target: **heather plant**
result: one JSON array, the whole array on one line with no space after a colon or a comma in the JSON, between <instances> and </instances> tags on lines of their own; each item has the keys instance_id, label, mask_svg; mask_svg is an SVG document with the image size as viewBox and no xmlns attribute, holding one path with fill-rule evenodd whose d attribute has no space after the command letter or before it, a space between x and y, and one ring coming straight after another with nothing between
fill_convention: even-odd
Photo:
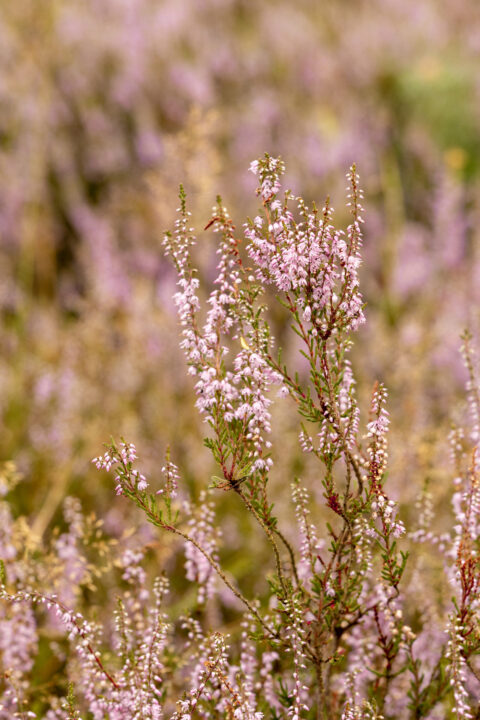
<instances>
[{"instance_id":1,"label":"heather plant","mask_svg":"<svg viewBox=\"0 0 480 720\"><path fill-rule=\"evenodd\" d=\"M437 537L427 529L431 518L427 494L420 499L420 529L409 538L410 546L428 539L445 552L445 571L456 592L451 609L443 610L443 627L437 627L436 645L416 650L417 634L432 635L431 621L420 614L401 584L408 555L396 542L406 534L395 503L386 493L388 415L385 388L376 383L364 432L359 433L360 414L355 395L355 381L348 357L352 333L365 321L358 277L361 244L362 196L354 166L350 169L348 203L353 218L345 233L334 229L328 200L321 212L288 193L279 198L283 162L267 156L250 167L259 178L263 213L245 225L246 257L242 258L234 226L219 197L208 226L220 234L218 270L203 326L199 318L199 285L191 255L195 240L183 190L175 234L166 236L164 244L177 269L179 290L175 298L183 331L182 344L197 393L197 406L211 430L205 441L219 467L220 476L213 476L211 489L234 492L262 529L275 559L267 596L260 604L243 595L220 568L211 512L206 505L203 521L185 532L177 515L173 519L168 464L161 508L143 476L133 466L124 442L119 450L114 444L96 464L103 467L117 466L117 493L129 496L155 526L182 536L200 565L194 578L205 586L198 599L204 603L211 591L212 570L246 607L250 621L257 624L256 642L276 654L277 686L269 689L291 717L434 717L436 712L446 712L453 691L453 716L472 717L469 701L478 694L467 687L477 674L473 659L478 650L478 627L474 614L479 590L475 556L477 472L476 451L459 444L462 431L452 431L458 476L455 482L465 488L453 498L457 523L454 532ZM332 515L323 532L311 522L308 492L297 477L291 488L299 536L293 542L279 525L266 489L273 462L269 439L271 398L267 393L271 384L279 384L278 396L291 395L302 419L298 438L303 450L320 461L324 503ZM266 285L273 285L300 339L309 374L302 378L283 363L281 353L275 354L265 306L259 302ZM478 436L478 393L469 335L465 335L464 353L469 374L468 391L473 424L472 441ZM203 684L180 704L183 717L202 704ZM260 692L243 710L237 698L238 718L266 709ZM227 683L223 689L236 696ZM291 208L297 204L297 220Z\"/></svg>"},{"instance_id":2,"label":"heather plant","mask_svg":"<svg viewBox=\"0 0 480 720\"><path fill-rule=\"evenodd\" d=\"M387 482L389 418L386 387L375 382L365 416L360 411L351 352L353 334L365 323L364 303L359 287L363 222L362 193L355 167L347 173L350 222L345 231L336 229L329 199L321 209L281 189L283 161L267 156L251 164L263 210L243 227L244 246L220 197L205 228L218 236L216 275L202 315L203 293L195 263L196 238L182 188L175 231L165 235L164 246L179 278L175 301L182 330L182 346L207 431L204 442L216 465L216 475L198 480L201 491L195 496L168 448L160 475L143 472L134 443L114 440L94 462L98 469L114 473L117 502L128 498L160 534L108 536L99 520L85 515L73 497L64 502L64 528L47 539L33 536L7 500L2 501L2 658L3 688L1 717L96 718L320 718L472 718L478 715L479 592L478 541L479 485L477 451L480 405L475 348L469 332L462 336L470 420L456 413L450 434L453 486L453 528L437 530L432 492L428 482L417 488L417 500L408 530ZM222 538L218 514L227 493L258 529L258 559L266 557L264 574L254 562L255 582L246 583L225 564L228 538ZM275 394L283 412L295 409L299 447L312 464L308 482L292 474L289 487L275 485L276 457L272 419ZM298 340L299 361L285 360L272 334L272 290ZM146 561L150 547L171 538L163 558L170 580ZM58 687L42 687L36 658L43 656L58 675ZM2 497L7 497L21 478L10 463L1 475ZM184 582L196 591L181 612L177 573L184 564ZM286 493L290 495L290 510L277 512Z\"/></svg>"},{"instance_id":3,"label":"heather plant","mask_svg":"<svg viewBox=\"0 0 480 720\"><path fill-rule=\"evenodd\" d=\"M271 600L259 566L278 583L278 559L264 528L228 484L220 462L201 445L202 428L191 408L195 382L187 382L177 352L173 296L174 273L158 248L159 229L171 225L177 184L185 182L192 225L203 226L215 187L223 188L233 218L249 213L252 176L240 170L266 146L289 158L287 183L309 203L321 184L338 197L343 181L338 169L357 157L368 198L362 288L369 314L338 367L349 359L356 404L365 414L375 379L385 381L394 431L389 434L388 491L410 533L397 541L410 556L402 578L402 613L416 634L413 657L418 658L417 705L430 677L433 698L441 692L445 627L454 639L450 579L455 575L456 552L447 531L451 526L451 478L467 478L474 444L459 400L465 377L457 339L461 326L478 329L478 83L476 79L479 5L473 0L381 0L331 3L236 0L55 1L19 0L4 4L0 18L0 269L0 459L12 459L24 479L8 483L2 513L9 591L28 589L56 595L65 606L105 629L97 644L108 668L118 669L111 619L117 595L127 592L119 560L128 549L142 554L146 588L153 593L153 575L165 567L171 586L163 601L177 635L179 613L201 615L202 628L230 631L229 665L240 658L240 601L193 543L173 532L156 535L133 505L111 497L111 482L85 463L111 431L135 443L142 460L139 470L153 486L168 442L181 473L172 515L180 509L178 529L198 540L246 600L258 599L262 617ZM265 396L264 417L245 431L249 442L227 426L227 441L245 448L232 476L272 531L284 575L289 576L290 552L278 531L295 551L298 578L308 583L309 560L294 528L294 512L305 506L306 523L324 561L329 545L327 522L337 534L343 520L331 507L342 500L348 467L354 489L358 481L342 455L332 463L330 495L320 481L318 448L331 441L328 426L320 439L307 411L302 429L287 397L268 405L275 393L292 393L275 365L252 367L249 354L257 345L248 337L250 319L225 305L235 323L218 356L232 376L212 380ZM80 678L81 670L52 614L16 603L3 623L4 653L21 627L28 648L14 666L24 679L10 678L25 707L41 716L57 697L68 697L67 678ZM243 249L241 260L252 268L239 285L246 293L250 273L263 292L250 304L265 303L272 358L289 368L292 379L315 396L304 339L290 330L290 311L274 299L289 302L275 280L256 276L256 260ZM202 306L216 273L206 237L190 253ZM271 707L278 708L275 649L266 652L256 678ZM395 677L385 701L391 714L402 716L412 676L406 672ZM472 702L478 695L470 668L463 666L456 642L450 651ZM349 693L374 699L373 676L359 673ZM198 391L199 409L220 424L224 407ZM455 525L461 527L469 479L455 485ZM92 508L103 521L110 550L99 559ZM346 659L329 670L334 695L343 681ZM449 448L456 443L466 455L452 475ZM197 313L204 338L218 319L218 309L207 318ZM69 706L88 707L81 685L70 694ZM364 414L352 444L369 445ZM163 708L181 696L185 683L179 675ZM446 695L434 713L445 716L453 695ZM260 462L267 463L268 484L258 478ZM252 370L251 386L232 382ZM337 207L337 224L348 224L347 212ZM342 639L366 627L367 616ZM296 483L294 506L285 488ZM233 396L231 413L241 412L239 399ZM298 216L294 197L287 207ZM217 371L205 358L207 372Z\"/></svg>"}]
</instances>

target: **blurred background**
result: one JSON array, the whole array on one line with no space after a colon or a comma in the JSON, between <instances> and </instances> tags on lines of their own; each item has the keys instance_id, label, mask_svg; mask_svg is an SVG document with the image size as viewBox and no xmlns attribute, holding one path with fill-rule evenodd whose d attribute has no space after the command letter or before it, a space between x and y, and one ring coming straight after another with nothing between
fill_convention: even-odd
<instances>
[{"instance_id":1,"label":"blurred background","mask_svg":"<svg viewBox=\"0 0 480 720\"><path fill-rule=\"evenodd\" d=\"M434 487L441 520L450 486L447 439L451 420L464 414L464 372L458 349L463 328L477 329L480 289L479 204L480 156L480 6L476 0L341 0L334 2L272 0L2 0L0 14L0 459L13 460L24 477L11 496L15 513L25 515L38 538L47 537L61 520L65 497L75 495L87 510L94 509L114 536L143 523L137 512L113 496L113 483L89 464L111 435L137 443L145 472L155 486L167 444L190 492L197 496L215 470L201 440L204 428L193 406L192 384L186 377L173 303L175 277L160 248L164 230L173 226L179 182L184 182L195 226L202 229L220 192L238 228L259 207L249 163L265 152L283 157L287 166L286 187L320 203L330 194L339 225L348 221L344 206L346 170L356 161L365 193L366 223L362 279L368 323L356 334L353 360L365 412L375 378L384 381L390 391L389 408L392 416L390 494L402 503L405 521L415 514L412 503L426 481ZM280 438L271 480L280 513L290 514L288 486L294 474L301 474L318 500L322 493L317 469L298 451L298 418L284 400L274 411L274 438ZM255 540L256 530L238 514L234 498L223 492L219 498L228 564L241 582L259 556L236 552ZM213 236L200 232L198 258L205 280L211 279L215 261ZM287 356L297 363L297 349L286 331L285 318L277 310L272 317Z\"/></svg>"}]
</instances>

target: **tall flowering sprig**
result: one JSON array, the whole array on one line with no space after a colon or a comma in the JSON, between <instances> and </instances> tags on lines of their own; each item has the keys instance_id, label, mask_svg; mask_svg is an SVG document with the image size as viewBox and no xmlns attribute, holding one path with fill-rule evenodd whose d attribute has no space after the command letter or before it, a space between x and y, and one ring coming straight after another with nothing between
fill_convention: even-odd
<instances>
[{"instance_id":1,"label":"tall flowering sprig","mask_svg":"<svg viewBox=\"0 0 480 720\"><path fill-rule=\"evenodd\" d=\"M253 704L255 700L255 680L257 676L258 670L257 647L252 637L256 629L251 619L247 616L242 619L242 627L240 653L240 664L238 681L242 686L244 698L248 703Z\"/></svg>"},{"instance_id":2,"label":"tall flowering sprig","mask_svg":"<svg viewBox=\"0 0 480 720\"><path fill-rule=\"evenodd\" d=\"M472 700L477 696L480 679L476 658L480 650L480 626L477 618L480 605L480 483L478 453L479 389L476 357L471 334L466 330L462 336L463 343L461 350L468 375L466 391L470 417L470 429L454 425L449 435L450 452L454 474L452 502L454 522L452 531L439 535L429 529L432 517L432 505L429 499L420 505L420 529L411 535L415 541L430 541L443 555L445 576L453 592L453 607L446 617L427 618L426 624L436 623L442 636L434 649L437 658L436 663L432 663L432 647L424 660L416 647L410 647L410 667L413 677L411 695L413 708L423 707L427 709L452 692L454 703L453 711L457 718L472 718ZM430 677L421 683L428 667ZM426 641L419 638L420 649Z\"/></svg>"},{"instance_id":3,"label":"tall flowering sprig","mask_svg":"<svg viewBox=\"0 0 480 720\"><path fill-rule=\"evenodd\" d=\"M173 503L177 497L178 493L178 485L180 476L178 467L170 460L170 448L167 448L165 456L165 464L161 469L165 479L164 486L156 492L157 496L160 496L164 503L166 519L169 524L175 524L177 515L173 512Z\"/></svg>"},{"instance_id":4,"label":"tall flowering sprig","mask_svg":"<svg viewBox=\"0 0 480 720\"><path fill-rule=\"evenodd\" d=\"M451 497L455 521L449 544L443 543L448 549L446 553L447 558L446 573L455 592L453 599L454 609L449 615L446 630L449 638L445 657L450 661L449 676L451 680L455 702L455 710L457 718L472 717L469 704L470 694L467 690L469 678L478 686L480 675L474 658L480 651L480 625L478 619L480 604L480 490L479 436L480 398L476 356L471 334L466 330L462 336L463 344L461 349L468 375L466 389L470 415L470 431L456 426L451 433L451 452L456 476L454 480L455 491Z\"/></svg>"},{"instance_id":5,"label":"tall flowering sprig","mask_svg":"<svg viewBox=\"0 0 480 720\"><path fill-rule=\"evenodd\" d=\"M171 641L172 627L163 608L164 601L169 589L167 580L163 577L156 578L152 593L148 592L145 580L135 579L143 557L142 552L125 559L124 564L130 571L128 575L130 588L118 601L118 608L115 614L115 639L121 660L121 669L119 675L120 689L113 693L105 704L105 710L114 718L130 717L134 720L157 720L163 716L164 699L170 667L169 652L168 647Z\"/></svg>"},{"instance_id":6,"label":"tall flowering sprig","mask_svg":"<svg viewBox=\"0 0 480 720\"><path fill-rule=\"evenodd\" d=\"M291 704L288 710L288 715L291 720L300 720L310 709L306 702L309 688L304 683L307 668L306 635L303 623L303 612L300 598L293 594L289 600L289 617L294 621L287 631L290 643L293 662L293 671L292 676L293 682L293 686L290 693Z\"/></svg>"},{"instance_id":7,"label":"tall flowering sprig","mask_svg":"<svg viewBox=\"0 0 480 720\"><path fill-rule=\"evenodd\" d=\"M378 496L382 491L383 481L388 459L387 446L387 434L390 422L388 412L385 407L387 396L386 389L381 385L377 384L374 390L372 397L370 413L371 418L367 426L367 433L366 437L369 441L367 450L368 462L368 472L369 490L373 495Z\"/></svg>"},{"instance_id":8,"label":"tall flowering sprig","mask_svg":"<svg viewBox=\"0 0 480 720\"><path fill-rule=\"evenodd\" d=\"M199 307L199 300L197 294L199 286L191 260L191 248L196 244L196 239L193 233L193 228L189 228L191 213L186 210L186 197L183 187L180 187L180 207L178 208L179 216L176 221L174 237L167 233L164 239L164 246L167 253L172 259L178 274L178 284L180 288L174 297L182 327L182 333L183 337L182 346L190 362L194 373L196 364L201 362L202 358L209 350L205 345L198 330L196 317Z\"/></svg>"},{"instance_id":9,"label":"tall flowering sprig","mask_svg":"<svg viewBox=\"0 0 480 720\"><path fill-rule=\"evenodd\" d=\"M209 703L211 696L211 686L217 687L215 672L218 668L222 669L226 664L226 640L220 633L216 633L203 641L197 655L197 661L191 675L191 687L184 697L177 702L177 709L172 715L170 720L191 720L193 714L201 708L204 702Z\"/></svg>"},{"instance_id":10,"label":"tall flowering sprig","mask_svg":"<svg viewBox=\"0 0 480 720\"><path fill-rule=\"evenodd\" d=\"M180 292L175 296L184 337L182 345L186 355L190 373L196 377L197 407L213 430L213 436L205 440L221 469L227 489L235 487L241 479L251 476L251 495L255 496L254 476L257 472L261 485L272 462L268 455L270 444L266 437L271 431L268 392L271 384L279 381L279 377L255 350L259 340L259 323L248 324L242 306L251 302L258 291L250 287L240 256L234 226L219 196L211 219L205 228L221 235L217 252L219 259L214 286L207 300L208 309L203 327L199 327L197 313L199 306L197 294L198 284L192 265L190 250L194 242L187 227L188 214L185 207L185 196L181 190L180 218L177 222L174 238L167 233L164 243L167 253L173 260L179 276ZM230 338L237 351L231 363L226 362L231 349L226 341ZM248 287L244 290L241 285L246 281ZM262 338L262 343L268 342L268 338Z\"/></svg>"},{"instance_id":11,"label":"tall flowering sprig","mask_svg":"<svg viewBox=\"0 0 480 720\"><path fill-rule=\"evenodd\" d=\"M268 392L272 384L281 382L281 376L264 357L270 348L271 340L268 324L262 320L262 307L254 303L262 291L247 271L240 256L234 226L219 196L211 219L206 227L219 234L217 276L208 300L209 309L202 330L198 331L197 318L192 314L181 312L180 319L188 336L197 338L200 356L186 351L190 370L196 377L197 406L214 432L204 440L221 469L221 477L214 476L214 487L235 491L246 505L266 534L273 550L279 584L283 596L289 594L283 571L274 520L271 516L271 506L267 499L266 486L272 461L269 455L270 442L268 436L271 430ZM188 238L181 238L177 255L171 237L167 236L165 243L167 251L173 257L179 271L179 283L183 283L183 267L192 275L190 257L185 249L189 247ZM231 363L226 362L231 348L224 343L230 335L230 347L236 348L236 353ZM178 265L178 252L185 258ZM186 222L178 226L186 232ZM185 208L183 203L180 209L182 218ZM186 305L180 298L180 309ZM188 328L188 317L192 324Z\"/></svg>"},{"instance_id":12,"label":"tall flowering sprig","mask_svg":"<svg viewBox=\"0 0 480 720\"><path fill-rule=\"evenodd\" d=\"M455 694L459 693L460 682L464 676L464 668L468 667L478 682L480 676L470 663L471 658L480 652L480 624L478 618L480 603L480 477L478 469L477 450L472 453L471 463L467 475L466 488L454 494L453 502L456 521L451 551L455 565L451 568L450 579L456 592L453 599L454 611L450 616L447 630L450 634L449 646L452 658L458 658L457 670L453 669ZM458 717L464 717L458 709ZM457 700L457 705L460 709L461 705Z\"/></svg>"},{"instance_id":13,"label":"tall flowering sprig","mask_svg":"<svg viewBox=\"0 0 480 720\"><path fill-rule=\"evenodd\" d=\"M275 285L292 318L292 327L304 343L303 353L310 364L310 387L304 388L296 377L266 349L265 357L273 369L281 375L284 386L296 400L301 414L306 420L317 425L320 444L317 453L327 470L323 483L328 506L341 515L341 499L336 488L334 465L341 457L345 457L347 468L347 496L350 491L352 474L356 477L358 487L362 487L362 475L354 453L359 417L354 392L354 378L345 356L350 346L349 333L364 322L363 304L359 290L358 271L360 260L362 209L360 202L362 197L355 168L348 173L352 219L346 233L333 227L333 211L328 201L320 213L315 205L310 209L301 198L297 198L298 222L290 208L293 198L287 191L283 203L278 197L280 178L284 171L283 163L266 155L264 159L253 164L251 168L261 181L257 192L263 201L263 214L245 225L245 234L248 241L247 252L256 265L256 275L259 281ZM307 439L307 447L315 449L315 445ZM303 437L309 438L305 429Z\"/></svg>"},{"instance_id":14,"label":"tall flowering sprig","mask_svg":"<svg viewBox=\"0 0 480 720\"><path fill-rule=\"evenodd\" d=\"M467 672L466 663L463 651L464 637L464 628L458 619L451 619L449 623L449 637L447 648L446 657L450 661L449 666L450 683L453 691L454 703L453 711L455 715L456 720L471 720L474 716L469 701L469 694L466 689Z\"/></svg>"},{"instance_id":15,"label":"tall flowering sprig","mask_svg":"<svg viewBox=\"0 0 480 720\"><path fill-rule=\"evenodd\" d=\"M397 539L406 533L403 522L396 517L398 510L395 502L389 499L384 489L385 472L387 467L388 455L387 435L390 422L388 412L385 407L387 395L386 389L380 384L376 384L373 392L370 411L370 420L367 425L367 432L366 437L368 444L364 463L367 467L367 473L368 487L367 491L368 499L367 507L370 515L370 520L368 533L372 535L381 551L382 564L381 577L386 586L394 596L398 595L398 586L404 571L407 559L407 553L397 551Z\"/></svg>"}]
</instances>

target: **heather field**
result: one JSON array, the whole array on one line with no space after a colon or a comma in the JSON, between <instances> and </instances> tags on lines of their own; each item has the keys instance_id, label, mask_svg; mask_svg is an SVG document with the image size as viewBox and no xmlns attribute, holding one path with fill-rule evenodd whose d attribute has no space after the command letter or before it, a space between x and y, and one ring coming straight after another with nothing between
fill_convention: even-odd
<instances>
[{"instance_id":1,"label":"heather field","mask_svg":"<svg viewBox=\"0 0 480 720\"><path fill-rule=\"evenodd\" d=\"M475 720L480 714L480 3L472 0L2 0L0 15L0 720Z\"/></svg>"}]
</instances>

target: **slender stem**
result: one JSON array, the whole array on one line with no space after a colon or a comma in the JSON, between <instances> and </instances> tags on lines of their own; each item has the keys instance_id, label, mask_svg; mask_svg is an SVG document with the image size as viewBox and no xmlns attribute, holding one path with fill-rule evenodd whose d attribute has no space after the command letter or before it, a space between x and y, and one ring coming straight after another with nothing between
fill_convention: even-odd
<instances>
[{"instance_id":1,"label":"slender stem","mask_svg":"<svg viewBox=\"0 0 480 720\"><path fill-rule=\"evenodd\" d=\"M270 636L277 638L277 633L269 627L255 608L228 579L218 563L197 541L186 533L176 527L165 524L141 498L134 494L133 497L145 513L148 519L157 527L161 528L178 535L190 543L204 556L226 585L238 599L242 602Z\"/></svg>"}]
</instances>

